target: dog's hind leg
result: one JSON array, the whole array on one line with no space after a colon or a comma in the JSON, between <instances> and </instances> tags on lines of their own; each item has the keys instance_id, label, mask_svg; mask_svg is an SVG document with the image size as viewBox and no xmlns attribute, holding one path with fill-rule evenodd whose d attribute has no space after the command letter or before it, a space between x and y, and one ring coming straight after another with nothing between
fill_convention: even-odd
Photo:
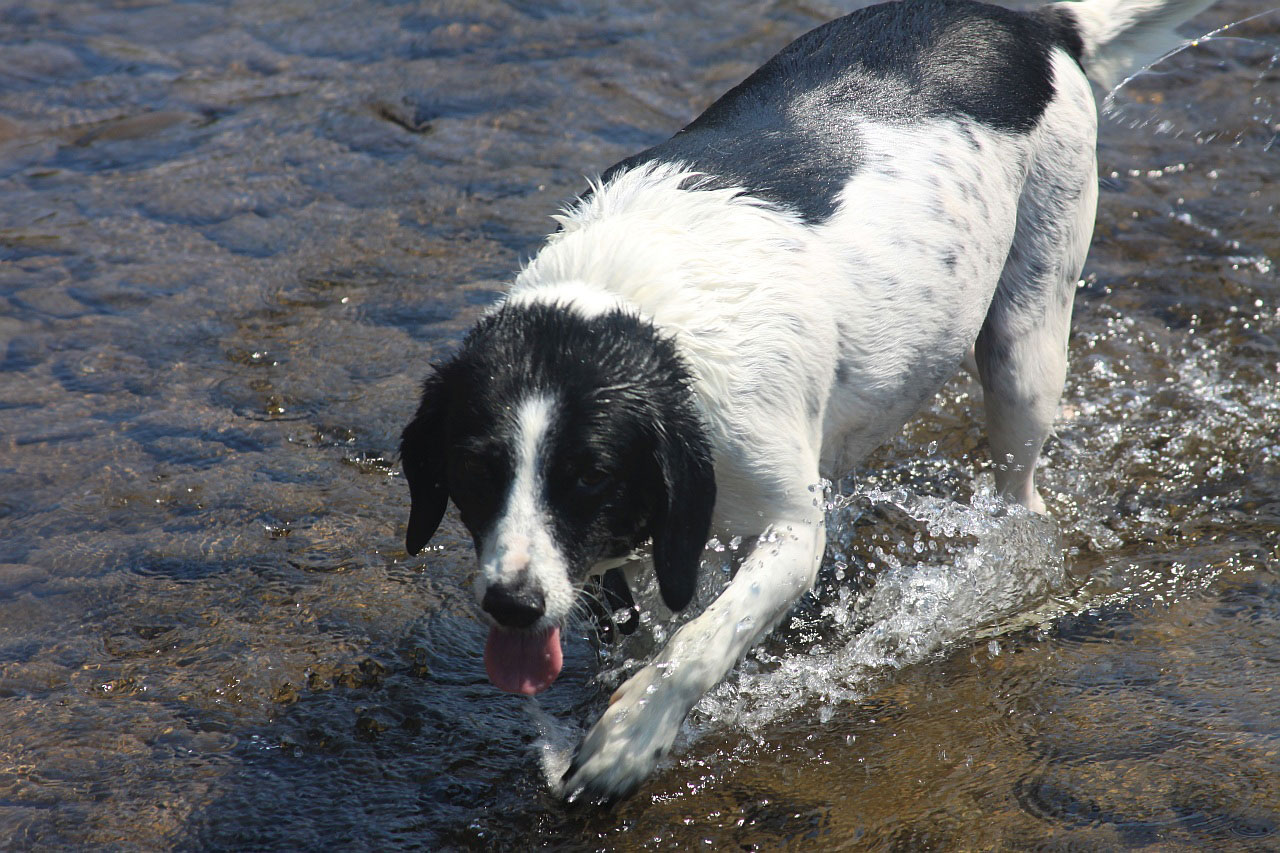
<instances>
[{"instance_id":1,"label":"dog's hind leg","mask_svg":"<svg viewBox=\"0 0 1280 853\"><path fill-rule=\"evenodd\" d=\"M1066 373L1067 343L1075 288L1090 244L1097 198L1095 106L1086 81L1078 67L1061 56L1055 64L1056 95L1032 136L1034 152L1019 203L1015 235L996 292L974 348L983 390L989 440L996 467L996 486L1002 495L1040 513L1046 509L1034 483L1034 468L1054 420Z\"/></svg>"}]
</instances>

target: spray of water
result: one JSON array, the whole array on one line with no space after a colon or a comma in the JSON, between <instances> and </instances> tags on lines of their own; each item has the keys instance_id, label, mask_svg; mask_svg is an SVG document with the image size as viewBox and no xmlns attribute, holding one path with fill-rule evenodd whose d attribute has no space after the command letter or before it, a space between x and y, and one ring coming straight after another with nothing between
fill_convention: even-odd
<instances>
[{"instance_id":1,"label":"spray of water","mask_svg":"<svg viewBox=\"0 0 1280 853\"><path fill-rule=\"evenodd\" d=\"M1187 115L1176 117L1171 109L1163 105L1160 97L1149 98L1141 93L1134 93L1131 84L1145 76L1155 76L1175 72L1153 70L1175 56L1189 51L1196 55L1191 64L1229 60L1257 67L1251 92L1253 128L1231 131L1232 144L1241 144L1252 131L1261 131L1265 141L1261 147L1263 152L1269 151L1280 137L1280 116L1272 87L1264 86L1280 60L1280 44L1254 37L1241 37L1230 34L1259 19L1280 14L1280 9L1269 9L1226 24L1199 37L1185 42L1124 79L1106 94L1101 105L1102 114L1132 129L1149 128L1158 133L1176 136L1191 132L1199 143L1211 142L1224 133L1224 129L1203 127L1190 112L1199 99L1187 98L1178 105ZM1198 79L1213 79L1211 74L1196 74Z\"/></svg>"},{"instance_id":2,"label":"spray of water","mask_svg":"<svg viewBox=\"0 0 1280 853\"><path fill-rule=\"evenodd\" d=\"M701 700L691 717L690 729L731 726L753 735L781 716L816 707L820 717L829 716L838 704L863 699L881 674L924 660L952 643L995 629L1062 590L1066 579L1060 539L1054 522L999 500L988 487L977 490L968 504L916 494L904 488L886 491L872 486L836 496L828 505L833 552L848 551L856 534L851 520L878 509L906 516L918 530L896 547L875 549L878 562L869 561L850 572L850 566L838 558L829 565L810 600L780 633L793 635L779 653L766 644L752 654L736 673Z\"/></svg>"},{"instance_id":3,"label":"spray of water","mask_svg":"<svg viewBox=\"0 0 1280 853\"><path fill-rule=\"evenodd\" d=\"M1062 547L1056 523L995 497L989 475L967 504L916 493L906 488L857 487L827 498L828 553L819 582L788 619L727 678L696 705L681 733L681 749L710 731L735 730L759 738L765 726L787 715L815 707L820 718L828 718L839 704L863 699L885 673L924 660L958 641L1003 631L1063 591L1067 582ZM646 582L637 591L643 629L618 647L601 649L600 684L608 690L644 664L650 655L689 615L672 615L661 606L655 583ZM535 724L541 735L536 746L548 782L554 786L568 763L580 730L530 704ZM712 543L693 611L698 612L722 590L745 549L740 539ZM872 551L873 561L854 556L857 521L868 514L891 514L915 532Z\"/></svg>"}]
</instances>

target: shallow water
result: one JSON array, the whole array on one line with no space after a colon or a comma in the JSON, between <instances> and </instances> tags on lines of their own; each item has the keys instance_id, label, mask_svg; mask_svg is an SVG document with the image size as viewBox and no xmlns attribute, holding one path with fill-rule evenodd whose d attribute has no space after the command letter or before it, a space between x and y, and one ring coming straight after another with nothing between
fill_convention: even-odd
<instances>
[{"instance_id":1,"label":"shallow water","mask_svg":"<svg viewBox=\"0 0 1280 853\"><path fill-rule=\"evenodd\" d=\"M395 440L430 360L444 356L549 227L548 215L592 173L669 133L788 40L854 3L452 2L242 3L0 2L0 715L0 846L17 849L607 848L986 849L1275 849L1280 841L1280 241L1277 227L1280 13L1267 14L1182 53L1120 91L1100 143L1103 185L1096 238L1077 302L1071 376L1042 477L1053 523L996 505L972 380L958 376L924 415L832 494L832 542L818 590L691 715L675 755L637 795L610 812L558 806L544 782L638 646L598 652L581 631L568 642L565 675L537 703L496 693L483 674L465 533L450 519L424 558L408 559L401 545L408 494L395 469ZM1265 3L1230 0L1196 21L1200 33L1265 10ZM640 640L671 629L656 612ZM712 561L704 597L724 574Z\"/></svg>"}]
</instances>

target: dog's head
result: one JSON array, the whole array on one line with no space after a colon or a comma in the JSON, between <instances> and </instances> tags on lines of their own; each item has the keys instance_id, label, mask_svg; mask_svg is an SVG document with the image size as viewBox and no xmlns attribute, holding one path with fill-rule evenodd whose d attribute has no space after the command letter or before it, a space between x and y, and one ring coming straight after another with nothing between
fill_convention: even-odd
<instances>
[{"instance_id":1,"label":"dog's head","mask_svg":"<svg viewBox=\"0 0 1280 853\"><path fill-rule=\"evenodd\" d=\"M559 629L577 598L577 585L603 560L622 556L652 538L653 560L663 600L675 611L690 601L715 499L713 465L706 432L693 406L689 375L673 344L646 322L619 309L585 317L568 307L536 303L506 306L479 321L455 356L426 379L420 406L402 436L401 455L412 503L405 544L412 555L420 551L434 534L451 498L474 541L480 568L476 594L493 627L485 655L490 678L502 688L530 694L549 685L560 669Z\"/></svg>"}]
</instances>

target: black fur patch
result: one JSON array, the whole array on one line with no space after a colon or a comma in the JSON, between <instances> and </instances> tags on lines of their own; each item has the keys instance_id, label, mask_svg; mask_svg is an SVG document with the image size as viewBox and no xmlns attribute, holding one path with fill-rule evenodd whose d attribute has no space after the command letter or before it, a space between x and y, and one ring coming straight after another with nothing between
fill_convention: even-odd
<instances>
[{"instance_id":1,"label":"black fur patch","mask_svg":"<svg viewBox=\"0 0 1280 853\"><path fill-rule=\"evenodd\" d=\"M708 533L715 494L711 451L705 430L694 408L689 374L673 343L637 317L618 311L587 319L567 307L537 304L504 308L482 319L466 338L460 351L426 380L421 406L402 436L401 454L413 501L407 543L412 553L427 542L444 514L444 493L455 503L478 548L504 509L514 472L515 419L523 402L538 395L552 400L552 416L539 462L544 504L549 510L557 542L579 579L597 560L624 555L651 537L654 542L654 561L664 599L676 610L688 603L696 584L696 571Z\"/></svg>"},{"instance_id":2,"label":"black fur patch","mask_svg":"<svg viewBox=\"0 0 1280 853\"><path fill-rule=\"evenodd\" d=\"M1051 51L1060 46L1078 60L1083 46L1070 14L1053 7L1027 14L967 0L908 0L864 8L801 36L669 140L614 165L603 177L652 161L680 162L708 176L699 188L741 187L752 195L798 213L809 223L821 222L834 213L839 192L863 163L857 124L863 118L897 125L930 117L967 118L1006 132L1025 133L1034 127L1052 97Z\"/></svg>"}]
</instances>

